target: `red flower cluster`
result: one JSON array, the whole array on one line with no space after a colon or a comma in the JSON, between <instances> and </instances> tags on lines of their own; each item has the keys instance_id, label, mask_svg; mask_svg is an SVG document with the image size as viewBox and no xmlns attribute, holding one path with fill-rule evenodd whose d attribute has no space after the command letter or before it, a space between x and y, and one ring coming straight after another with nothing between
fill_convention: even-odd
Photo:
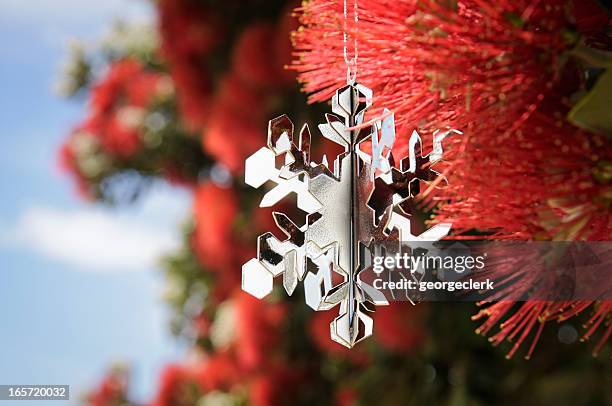
<instances>
[{"instance_id":1,"label":"red flower cluster","mask_svg":"<svg viewBox=\"0 0 612 406\"><path fill-rule=\"evenodd\" d=\"M222 26L222 20L215 11L185 0L161 2L160 9L161 15L162 51L169 63L171 74L175 82L183 116L194 129L203 129L202 143L205 151L236 174L243 170L244 160L260 146L265 137L266 123L278 100L279 94L294 81L294 73L283 68L291 61L290 31L297 27L297 21L287 12L278 24L266 23L254 23L244 29L233 44L225 44L227 27ZM221 78L213 77L218 74L209 65L215 51L220 44L231 45L230 65Z\"/></svg>"},{"instance_id":2,"label":"red flower cluster","mask_svg":"<svg viewBox=\"0 0 612 406\"><path fill-rule=\"evenodd\" d=\"M200 128L206 121L209 115L210 99L213 87L212 74L209 67L209 62L211 54L224 38L225 28L222 23L222 19L211 9L204 7L198 2L183 0L163 0L158 3L159 17L159 29L162 41L161 52L170 65L170 73L177 89L178 101L182 116L186 123L195 129Z\"/></svg>"},{"instance_id":3,"label":"red flower cluster","mask_svg":"<svg viewBox=\"0 0 612 406\"><path fill-rule=\"evenodd\" d=\"M266 109L267 98L265 92L254 88L247 84L236 74L230 74L221 81L218 92L214 97L214 101L208 121L202 137L203 148L208 153L234 173L240 172L243 168L245 159L259 148L265 140Z\"/></svg>"},{"instance_id":4,"label":"red flower cluster","mask_svg":"<svg viewBox=\"0 0 612 406\"><path fill-rule=\"evenodd\" d=\"M114 368L103 378L96 389L87 395L87 403L91 406L119 406L124 405L127 401L128 378L126 371L121 368Z\"/></svg>"},{"instance_id":5,"label":"red flower cluster","mask_svg":"<svg viewBox=\"0 0 612 406\"><path fill-rule=\"evenodd\" d=\"M286 391L277 389L279 383L291 383L292 387L298 386L301 375L298 368L288 368L283 361L283 354L279 347L282 327L285 318L286 308L281 304L274 304L258 300L243 292L237 290L226 302L233 307L232 320L222 320L217 322L233 325L221 327L233 330L233 337L214 352L207 356L199 355L195 361L181 365L169 365L162 374L160 387L154 406L193 405L203 396L214 391L231 392L238 387L247 389L250 403L256 405L269 405L284 404Z\"/></svg>"},{"instance_id":6,"label":"red flower cluster","mask_svg":"<svg viewBox=\"0 0 612 406\"><path fill-rule=\"evenodd\" d=\"M393 303L388 306L379 306L374 314L374 322L376 327L374 333L377 340L383 347L400 353L411 354L415 353L425 341L426 337L426 330L424 327L424 321L427 309L423 304L416 306L408 302L402 303Z\"/></svg>"},{"instance_id":7,"label":"red flower cluster","mask_svg":"<svg viewBox=\"0 0 612 406\"><path fill-rule=\"evenodd\" d=\"M202 393L199 372L202 366L198 364L190 365L174 365L172 364L165 367L161 374L158 392L156 398L152 403L152 406L186 406L196 404Z\"/></svg>"},{"instance_id":8,"label":"red flower cluster","mask_svg":"<svg viewBox=\"0 0 612 406\"><path fill-rule=\"evenodd\" d=\"M192 237L192 246L197 256L199 261L207 272L214 272L216 276L215 289L212 293L218 302L225 300L234 290L240 286L241 274L241 265L248 260L249 256L252 252L252 247L248 248L240 237L236 223L239 212L239 202L237 193L234 189L221 187L211 182L199 184L195 191L193 208L195 227Z\"/></svg>"},{"instance_id":9,"label":"red flower cluster","mask_svg":"<svg viewBox=\"0 0 612 406\"><path fill-rule=\"evenodd\" d=\"M286 366L274 365L265 368L249 377L237 369L234 361L229 353L220 353L206 359L191 363L171 365L167 366L162 373L156 399L152 402L152 406L193 406L204 396L216 393L231 393L232 389L240 388L247 390L248 404L256 406L265 406L286 405L292 398L294 392L285 390L289 387L294 389L300 386L304 377L298 370ZM243 401L241 390L237 390L234 396ZM115 405L110 403L91 405L110 406Z\"/></svg>"},{"instance_id":10,"label":"red flower cluster","mask_svg":"<svg viewBox=\"0 0 612 406\"><path fill-rule=\"evenodd\" d=\"M140 61L132 59L124 59L111 65L104 79L94 86L91 93L89 115L81 127L81 131L85 131L92 134L98 138L104 151L113 157L128 158L138 151L142 142L140 128L146 108L160 92L167 90L168 82L163 74L148 71Z\"/></svg>"},{"instance_id":11,"label":"red flower cluster","mask_svg":"<svg viewBox=\"0 0 612 406\"><path fill-rule=\"evenodd\" d=\"M295 401L295 391L307 384L308 377L298 369L287 365L276 365L267 368L252 380L249 385L249 404L255 406L282 406L290 404Z\"/></svg>"},{"instance_id":12,"label":"red flower cluster","mask_svg":"<svg viewBox=\"0 0 612 406\"><path fill-rule=\"evenodd\" d=\"M60 166L75 177L80 195L90 197L89 186L90 179L98 177L111 164L111 160L128 160L140 151L143 143L142 128L147 108L158 97L166 97L171 90L171 84L166 75L148 70L142 63L134 59L123 59L112 64L102 79L92 87L87 117L73 132L63 145L60 154Z\"/></svg>"},{"instance_id":13,"label":"red flower cluster","mask_svg":"<svg viewBox=\"0 0 612 406\"><path fill-rule=\"evenodd\" d=\"M73 145L77 136L78 132L75 132L61 145L58 160L60 169L70 175L74 180L78 196L86 200L92 200L93 198L90 192L89 181L82 171L78 162L78 156L75 150L75 146Z\"/></svg>"},{"instance_id":14,"label":"red flower cluster","mask_svg":"<svg viewBox=\"0 0 612 406\"><path fill-rule=\"evenodd\" d=\"M590 300L553 302L545 301L529 301L518 304L511 301L503 301L485 305L483 309L473 317L474 321L485 317L483 324L475 331L479 334L488 334L497 325L501 326L499 331L489 338L493 345L498 345L505 341L515 343L506 356L511 358L534 329L535 332L525 358L530 358L545 326L549 322L561 322L577 315L588 309L593 309L593 313L584 326L587 330L582 336L582 340L589 340L600 327L603 331L594 347L592 354L597 355L612 335L612 301L594 302Z\"/></svg>"},{"instance_id":15,"label":"red flower cluster","mask_svg":"<svg viewBox=\"0 0 612 406\"><path fill-rule=\"evenodd\" d=\"M231 68L221 81L213 100L210 116L206 124L202 140L205 150L234 173L240 173L243 169L245 159L259 148L265 138L266 124L283 89L293 81L292 73L284 69L285 64L290 62L290 55L289 31L295 23L293 19L286 18L277 26L267 23L257 23L247 27L237 41L233 49Z\"/></svg>"},{"instance_id":16,"label":"red flower cluster","mask_svg":"<svg viewBox=\"0 0 612 406\"><path fill-rule=\"evenodd\" d=\"M437 128L451 127L463 130L464 134L447 141L447 162L443 170L451 185L441 190L426 190L430 205L439 204L435 221L451 221L457 234L478 230L488 232L491 238L538 239L577 239L606 240L612 233L611 191L608 177L612 146L605 138L579 130L565 121L572 95L583 87L578 64L566 60L566 54L575 44L568 35L576 23L587 41L601 43L601 34L610 21L601 8L589 2L589 7L571 7L571 2L564 0L531 1L527 0L503 0L490 4L477 0L461 0L448 7L445 2L404 0L364 0L359 3L359 25L349 27L349 35L358 39L358 80L375 91L375 114L384 106L394 111L400 134L409 134L413 127L428 135ZM305 27L294 35L295 46L300 52L294 67L313 101L327 100L333 91L344 83L346 69L343 58L343 16L341 3L324 0L314 0L304 5L301 20ZM519 345L538 321L541 328L546 320L584 310L586 304L566 303L559 308L550 303L527 303L506 323L493 341L516 338ZM514 306L498 303L480 312L490 318L481 331L486 332ZM598 323L610 318L609 302L595 305ZM609 321L602 340L609 338L612 325ZM400 136L399 147L406 147L407 137Z\"/></svg>"},{"instance_id":17,"label":"red flower cluster","mask_svg":"<svg viewBox=\"0 0 612 406\"><path fill-rule=\"evenodd\" d=\"M202 263L212 270L219 271L227 269L228 263L235 255L234 223L239 210L237 194L233 189L221 187L209 182L199 185L195 192L193 209L196 229L194 236L194 245Z\"/></svg>"},{"instance_id":18,"label":"red flower cluster","mask_svg":"<svg viewBox=\"0 0 612 406\"><path fill-rule=\"evenodd\" d=\"M562 63L562 55L570 46L563 34L570 26L564 0L552 0L535 3L528 1L502 1L490 6L478 1L458 1L456 11L433 1L417 2L407 0L390 3L383 0L361 2L359 27L355 32L359 42L359 80L375 90L375 103L378 108L387 107L394 111L401 133L407 134L416 126L427 134L432 130L449 126L463 130L465 135L449 141L452 146L446 171L451 187L437 195L436 200L451 202L443 207L440 219L452 217L456 232L475 228L517 238L533 238L543 233L551 237L563 228L566 237L605 238L610 232L610 210L599 210L600 216L592 216L609 198L609 188L600 186L590 174L596 162L610 157L611 147L563 122L569 96L580 87L574 66ZM307 28L295 34L296 47L302 51L295 66L313 102L325 100L343 81L345 69L342 57L342 36L343 18L338 2L312 1L305 8L302 19ZM573 184L585 185L575 199L566 189ZM571 216L573 224L581 223L581 233L572 231L563 216ZM547 230L551 214L561 228ZM399 143L404 146L408 137L401 137ZM509 185L523 184L519 190ZM583 208L576 200L587 204Z\"/></svg>"},{"instance_id":19,"label":"red flower cluster","mask_svg":"<svg viewBox=\"0 0 612 406\"><path fill-rule=\"evenodd\" d=\"M286 309L284 305L270 303L259 300L241 291L235 295L236 317L236 333L238 338L235 343L237 356L241 366L248 371L255 371L263 365L274 361L272 355L275 349L280 343L280 328L286 316Z\"/></svg>"},{"instance_id":20,"label":"red flower cluster","mask_svg":"<svg viewBox=\"0 0 612 406\"><path fill-rule=\"evenodd\" d=\"M255 255L253 241L260 234L266 231L272 230L276 227L271 213L272 209L258 209L249 220L249 227L245 229L241 222L245 221L241 214L245 208L240 206L240 195L236 189L219 186L212 182L204 182L195 187L193 209L195 227L192 237L192 247L197 256L199 261L207 271L215 273L217 277L214 294L219 301L224 300L235 289L240 287L241 266Z\"/></svg>"},{"instance_id":21,"label":"red flower cluster","mask_svg":"<svg viewBox=\"0 0 612 406\"><path fill-rule=\"evenodd\" d=\"M451 186L437 195L447 201L438 208L436 221L452 221L457 234L476 229L496 232L495 236L500 238L509 237L517 239L604 240L610 238L612 227L612 214L609 208L612 188L597 177L598 167L612 158L612 148L604 137L588 134L561 120L565 107L551 101L547 107L558 109L545 113L539 109L533 113L520 128L508 134L495 137L467 137L453 158Z\"/></svg>"}]
</instances>

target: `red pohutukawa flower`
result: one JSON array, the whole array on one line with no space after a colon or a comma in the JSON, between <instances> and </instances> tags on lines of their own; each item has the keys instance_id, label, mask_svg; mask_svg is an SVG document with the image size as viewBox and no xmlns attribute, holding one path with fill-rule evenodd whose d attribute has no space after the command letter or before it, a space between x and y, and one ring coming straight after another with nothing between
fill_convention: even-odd
<instances>
[{"instance_id":1,"label":"red pohutukawa flower","mask_svg":"<svg viewBox=\"0 0 612 406\"><path fill-rule=\"evenodd\" d=\"M438 195L438 201L456 196L447 208L459 230L474 228L474 220L485 220L476 228L516 238L533 238L548 227L549 220L534 219L533 210L553 208L560 220L567 214L557 208L558 199L568 196L549 190L550 186L570 185L567 176L576 176L576 167L584 175L592 172L598 162L610 156L610 147L563 122L567 99L578 87L577 75L571 64L561 64L561 57L571 46L564 38L564 30L571 26L567 12L567 1L552 0L535 3L526 0L497 2L492 6L480 1L459 1L453 10L433 1L397 1L378 0L360 2L358 29L351 33L358 38L358 80L374 90L376 108L386 107L394 111L400 130L399 147L404 146L411 130L416 127L424 133L449 126L466 131L464 135L447 141L450 147L446 171L451 187ZM344 83L346 70L342 49L343 16L340 2L314 0L305 6L301 19L306 28L295 33L294 40L300 58L294 65L313 101L327 100L333 91ZM598 185L594 178L581 178L593 185L580 200L609 201L609 189ZM512 208L517 215L513 216L488 200L495 197L511 201L502 208ZM520 183L533 173L538 180L518 188L503 187ZM471 161L485 165L486 170L461 170ZM464 210L465 202L473 202L482 210ZM481 196L473 197L476 183L486 191ZM528 204L516 202L517 194ZM608 231L608 224L594 221ZM590 239L602 238L601 230ZM465 175L475 182L468 186ZM557 229L548 233L550 237L561 230Z\"/></svg>"},{"instance_id":2,"label":"red pohutukawa flower","mask_svg":"<svg viewBox=\"0 0 612 406\"><path fill-rule=\"evenodd\" d=\"M169 96L172 91L172 86L167 75L147 69L139 60L127 58L112 63L103 77L92 86L87 116L73 131L63 145L59 159L61 167L71 173L77 184L79 194L87 198L95 198L93 181L103 175L104 171L108 169L114 160L126 161L142 150L143 142L143 127L148 108L157 100Z\"/></svg>"},{"instance_id":3,"label":"red pohutukawa flower","mask_svg":"<svg viewBox=\"0 0 612 406\"><path fill-rule=\"evenodd\" d=\"M171 364L166 366L161 374L158 392L155 399L152 403L153 406L185 406L195 404L201 396L205 389L201 384L201 372L205 365L201 362L183 365L177 364Z\"/></svg>"},{"instance_id":4,"label":"red pohutukawa flower","mask_svg":"<svg viewBox=\"0 0 612 406\"><path fill-rule=\"evenodd\" d=\"M499 331L488 339L496 346L505 341L515 342L513 346L507 355L509 359L534 329L535 333L525 358L530 358L546 323L552 321L560 322L577 315L589 308L593 309L593 313L585 324L586 331L581 340L588 340L594 335L597 329L601 327L603 331L594 348L592 353L596 356L610 337L612 333L612 324L610 320L612 316L612 301L593 302L589 300L556 302L532 300L520 304L510 301L501 301L488 305L472 318L476 320L485 317L486 321L475 331L480 334L488 334L496 324L501 323Z\"/></svg>"},{"instance_id":5,"label":"red pohutukawa flower","mask_svg":"<svg viewBox=\"0 0 612 406\"><path fill-rule=\"evenodd\" d=\"M233 70L247 83L253 83L273 88L285 84L281 79L285 78L283 62L289 61L279 61L275 45L278 41L279 35L277 27L268 23L256 23L246 28L234 47L233 52ZM286 37L279 37L286 40Z\"/></svg>"},{"instance_id":6,"label":"red pohutukawa flower","mask_svg":"<svg viewBox=\"0 0 612 406\"><path fill-rule=\"evenodd\" d=\"M433 1L399 0L360 1L358 28L350 34L358 37L358 80L374 90L376 107L387 107L395 112L398 125L405 130L417 127L437 127L449 125L464 129L477 123L485 124L488 130L499 129L506 131L531 109L557 75L557 61L561 51L568 48L561 31L567 23L564 17L564 1L548 1L546 6L535 7L527 0L497 2L491 6L479 1L458 1L456 11ZM307 4L301 19L306 28L295 33L294 40L299 58L295 66L306 91L312 93L311 101L327 101L333 91L344 83L346 70L343 58L343 18L341 2L316 0Z\"/></svg>"},{"instance_id":7,"label":"red pohutukawa flower","mask_svg":"<svg viewBox=\"0 0 612 406\"><path fill-rule=\"evenodd\" d=\"M90 102L90 109L89 116L83 125L84 130L96 136L99 140L103 149L110 155L125 158L129 157L138 151L142 143L140 129L146 108L163 89L165 82L165 75L155 72L147 71L140 62L132 59L124 59L111 65L105 77L93 87Z\"/></svg>"},{"instance_id":8,"label":"red pohutukawa flower","mask_svg":"<svg viewBox=\"0 0 612 406\"><path fill-rule=\"evenodd\" d=\"M274 226L272 214L272 209L263 209L256 212L251 220L249 230L243 230L238 224L245 219L240 214L241 208L238 194L235 189L220 186L210 181L201 183L194 190L193 214L194 220L194 230L191 236L191 245L200 263L206 272L215 272L215 288L210 292L216 302L227 300L240 285L241 279L241 266L254 255L253 238Z\"/></svg>"},{"instance_id":9,"label":"red pohutukawa flower","mask_svg":"<svg viewBox=\"0 0 612 406\"><path fill-rule=\"evenodd\" d=\"M202 143L205 151L229 169L233 174L239 174L244 170L244 160L261 146L261 139L265 139L266 123L278 100L279 95L294 79L293 73L284 68L290 61L289 31L297 20L289 15L276 25L268 23L256 23L249 26L241 33L232 51L231 67L230 72L220 79L215 93L211 96L209 115L202 123L203 129Z\"/></svg>"},{"instance_id":10,"label":"red pohutukawa flower","mask_svg":"<svg viewBox=\"0 0 612 406\"><path fill-rule=\"evenodd\" d=\"M217 287L219 298L224 298L240 284L240 262L243 258L238 240L235 235L233 224L238 213L238 197L233 189L220 187L210 182L199 185L195 192L193 208L195 225L192 241L194 250L200 262L207 271L212 271L218 274Z\"/></svg>"},{"instance_id":11,"label":"red pohutukawa flower","mask_svg":"<svg viewBox=\"0 0 612 406\"><path fill-rule=\"evenodd\" d=\"M213 10L203 6L197 2L181 0L164 0L159 2L159 30L161 34L161 48L164 58L168 61L171 75L177 89L178 101L181 112L187 124L195 128L201 127L208 116L213 85L209 72L210 55L223 38L225 30L222 21Z\"/></svg>"},{"instance_id":12,"label":"red pohutukawa flower","mask_svg":"<svg viewBox=\"0 0 612 406\"><path fill-rule=\"evenodd\" d=\"M424 305L416 306L408 302L402 303L394 303L389 306L380 306L374 314L374 319L376 327L374 334L378 342L384 347L390 350L408 354L415 353L424 342L427 336L424 324L425 315L427 310Z\"/></svg>"},{"instance_id":13,"label":"red pohutukawa flower","mask_svg":"<svg viewBox=\"0 0 612 406\"><path fill-rule=\"evenodd\" d=\"M78 161L78 157L73 144L74 143L75 133L72 133L64 142L61 147L58 159L60 170L65 171L74 180L78 196L86 200L92 200L93 198L87 178L81 169Z\"/></svg>"},{"instance_id":14,"label":"red pohutukawa flower","mask_svg":"<svg viewBox=\"0 0 612 406\"><path fill-rule=\"evenodd\" d=\"M115 368L110 371L106 375L94 390L87 395L85 403L90 406L118 406L126 403L127 399L128 379L126 371L121 368Z\"/></svg>"},{"instance_id":15,"label":"red pohutukawa flower","mask_svg":"<svg viewBox=\"0 0 612 406\"><path fill-rule=\"evenodd\" d=\"M241 375L236 361L228 352L218 352L213 354L203 362L202 366L198 372L198 380L202 388L207 392L218 390L228 390L234 385L240 381Z\"/></svg>"},{"instance_id":16,"label":"red pohutukawa flower","mask_svg":"<svg viewBox=\"0 0 612 406\"><path fill-rule=\"evenodd\" d=\"M585 240L607 240L612 232L611 195L609 176L612 148L605 138L577 129L565 120L571 96L583 86L577 64L566 58L566 54L575 44L567 34L574 28L575 16L572 2L565 0L503 0L492 3L476 0L448 2L405 0L361 0L359 4L359 22L357 27L349 23L349 35L358 39L358 81L374 90L374 115L384 107L394 110L399 132L397 152L402 152L411 131L415 127L423 134L426 144L432 130L447 127L463 130L464 134L447 140L447 161L442 168L450 184L444 189L427 189L426 204L437 205L436 221L452 221L456 235L478 230L487 233L489 238ZM312 0L303 6L301 20L304 27L293 35L298 60L293 64L312 102L327 100L334 91L345 83L346 69L343 57L343 20L342 1ZM574 303L528 302L512 315L512 302L500 302L484 309L479 315L490 317L479 331L486 332L503 320L501 332L492 339L498 343L508 338L517 340L516 348L536 326L535 342L546 321L579 313L589 307L595 309L595 318L585 338L590 337L597 326L607 325L596 351L608 338L612 329L610 303ZM578 20L583 25L589 18L582 8Z\"/></svg>"},{"instance_id":17,"label":"red pohutukawa flower","mask_svg":"<svg viewBox=\"0 0 612 406\"><path fill-rule=\"evenodd\" d=\"M249 383L249 404L253 406L281 406L290 404L295 401L295 393L308 384L308 375L295 366L277 363L268 366L260 371L253 377ZM291 387L291 391L286 389Z\"/></svg>"},{"instance_id":18,"label":"red pohutukawa flower","mask_svg":"<svg viewBox=\"0 0 612 406\"><path fill-rule=\"evenodd\" d=\"M260 147L262 139L265 139L266 105L268 100L266 94L235 74L231 74L222 79L217 92L214 97L210 115L207 120L207 124L203 133L202 142L205 151L225 166L233 173L240 173L244 168L245 159Z\"/></svg>"},{"instance_id":19,"label":"red pohutukawa flower","mask_svg":"<svg viewBox=\"0 0 612 406\"><path fill-rule=\"evenodd\" d=\"M247 372L259 371L274 362L273 351L279 344L281 335L281 327L287 313L286 304L262 301L240 290L235 296L236 316L236 339L235 343L237 359L241 367Z\"/></svg>"}]
</instances>

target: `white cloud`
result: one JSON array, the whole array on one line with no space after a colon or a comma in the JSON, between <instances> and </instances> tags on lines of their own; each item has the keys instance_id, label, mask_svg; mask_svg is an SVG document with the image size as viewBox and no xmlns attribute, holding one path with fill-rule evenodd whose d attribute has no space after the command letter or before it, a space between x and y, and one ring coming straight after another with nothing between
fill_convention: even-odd
<instances>
[{"instance_id":1,"label":"white cloud","mask_svg":"<svg viewBox=\"0 0 612 406\"><path fill-rule=\"evenodd\" d=\"M42 45L47 49L65 50L69 41L75 38L87 42L98 39L106 33L113 22L119 20L126 22L144 23L154 20L154 7L150 1L146 0L63 0L41 1L15 0L0 0L0 23L3 27L11 27L16 28L21 32L28 32L24 43L4 42L0 41L0 49L4 54L8 52L15 53L16 57L23 58L23 47L29 48ZM34 45L28 42L28 38L35 38L38 42Z\"/></svg>"},{"instance_id":2,"label":"white cloud","mask_svg":"<svg viewBox=\"0 0 612 406\"><path fill-rule=\"evenodd\" d=\"M45 256L82 269L100 271L118 271L141 270L152 267L159 256L173 247L174 243L173 239L154 229L140 226L98 210L82 209L73 211L34 207L26 210L19 219L13 238L14 242L31 249Z\"/></svg>"},{"instance_id":3,"label":"white cloud","mask_svg":"<svg viewBox=\"0 0 612 406\"><path fill-rule=\"evenodd\" d=\"M120 212L92 206L75 209L61 209L38 206L29 207L22 212L17 221L2 238L2 244L20 248L83 271L114 272L137 271L148 270L156 266L161 256L176 248L180 242L180 221L187 213L186 205L188 201L182 193L175 193L172 199L166 192L154 193L149 201L141 206Z\"/></svg>"},{"instance_id":4,"label":"white cloud","mask_svg":"<svg viewBox=\"0 0 612 406\"><path fill-rule=\"evenodd\" d=\"M151 8L147 0L62 0L42 1L0 0L0 14L6 19L21 22L76 23L80 25L107 19L111 17L121 17L128 20L141 19L148 16Z\"/></svg>"}]
</instances>

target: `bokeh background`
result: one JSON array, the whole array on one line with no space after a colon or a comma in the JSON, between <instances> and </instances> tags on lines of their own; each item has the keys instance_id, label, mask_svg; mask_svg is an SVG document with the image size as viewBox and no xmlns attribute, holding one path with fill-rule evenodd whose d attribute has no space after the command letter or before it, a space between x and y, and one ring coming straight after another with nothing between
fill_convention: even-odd
<instances>
[{"instance_id":1,"label":"bokeh background","mask_svg":"<svg viewBox=\"0 0 612 406\"><path fill-rule=\"evenodd\" d=\"M333 312L313 312L304 305L299 290L289 299L280 288L262 302L240 291L241 265L255 255L256 236L266 231L277 232L269 210L256 208L262 193L243 184L244 159L265 144L267 120L286 112L296 125L321 123L331 95L347 78L342 51L342 1L319 1L109 0L104 2L61 0L40 4L0 0L0 135L0 181L3 192L0 207L0 382L4 384L70 384L73 404L110 405L152 405L417 404L612 404L610 346L612 302L458 304L396 304L376 310L374 336L349 352L328 339ZM461 128L465 135L448 141L447 162L436 168L448 177L449 187L438 189L422 184L423 198L410 208L417 232L435 221L452 221L455 238L563 240L610 240L612 227L610 182L612 178L609 109L612 104L610 5L604 1L462 1L360 0L360 25L345 27L359 42L359 80L376 91L372 118L385 106L396 112L399 138L393 154L405 156L408 135L417 127L429 149L432 132L438 128ZM312 146L315 158L339 152L321 142ZM290 198L280 209L303 221Z\"/></svg>"},{"instance_id":2,"label":"bokeh background","mask_svg":"<svg viewBox=\"0 0 612 406\"><path fill-rule=\"evenodd\" d=\"M145 1L57 1L34 4L4 0L0 4L0 88L0 133L5 146L0 153L0 183L3 189L0 213L0 318L6 323L0 336L0 381L8 384L39 383L70 383L76 398L97 383L108 367L116 361L131 363L137 371L133 376L133 393L136 399L148 399L162 365L182 354L181 344L172 339L167 327L168 312L160 299L164 286L157 264L159 255L177 245L180 240L179 227L189 209L190 197L185 191L160 185L143 201L120 210L91 204L75 197L73 186L61 172L58 163L58 149L75 122L81 119L85 110L84 95L72 102L59 97L58 86L71 44L76 39L95 49L108 35L117 19L136 25L151 24L155 19L154 7Z\"/></svg>"}]
</instances>

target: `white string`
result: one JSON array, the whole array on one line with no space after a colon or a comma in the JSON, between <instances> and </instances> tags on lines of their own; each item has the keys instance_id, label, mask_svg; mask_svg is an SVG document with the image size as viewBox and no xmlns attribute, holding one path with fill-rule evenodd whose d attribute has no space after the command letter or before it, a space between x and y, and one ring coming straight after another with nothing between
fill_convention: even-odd
<instances>
[{"instance_id":1,"label":"white string","mask_svg":"<svg viewBox=\"0 0 612 406\"><path fill-rule=\"evenodd\" d=\"M357 4L357 0L354 0L353 9L354 30L353 41L353 57L349 59L348 54L348 22L349 18L348 11L348 0L344 0L344 16L343 39L343 46L344 60L347 66L347 84L354 84L357 77L357 60L358 56L357 37L358 11Z\"/></svg>"}]
</instances>

